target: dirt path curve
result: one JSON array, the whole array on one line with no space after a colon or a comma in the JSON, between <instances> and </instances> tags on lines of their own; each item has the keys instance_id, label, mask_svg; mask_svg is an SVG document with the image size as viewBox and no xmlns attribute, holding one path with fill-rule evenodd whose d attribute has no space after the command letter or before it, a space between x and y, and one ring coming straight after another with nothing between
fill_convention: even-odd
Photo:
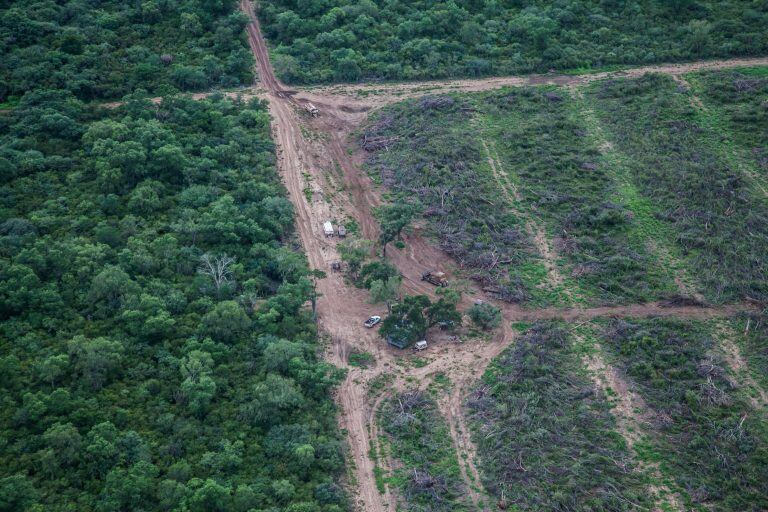
<instances>
[{"instance_id":1,"label":"dirt path curve","mask_svg":"<svg viewBox=\"0 0 768 512\"><path fill-rule=\"evenodd\" d=\"M319 330L331 339L325 355L330 363L349 370L337 393L340 427L346 431L356 508L363 511L380 512L395 510L397 503L389 488L378 491L374 470L377 462L387 471L388 459L381 455L375 462L369 454L371 446L378 446L378 428L376 424L376 406L381 400L373 400L368 393L370 381L383 374L399 373L390 390L405 389L415 381L422 385L438 372L446 375L455 385L446 401L445 413L452 426L451 433L459 460L466 463L463 473L474 503L479 503L484 493L475 461L477 456L462 413L462 400L468 388L492 360L506 348L515 336L510 327L513 321L561 318L569 321L586 320L600 316L681 316L699 318L728 315L747 308L739 305L720 308L666 308L659 304L649 304L587 309L562 309L526 310L516 305L500 304L504 315L503 327L492 340L463 343L436 340L425 355L427 363L418 367L398 365L401 360L413 357L385 345L374 331L362 328L362 320L373 314L381 314L380 307L369 304L365 292L346 284L341 275L329 271L327 277L317 281ZM247 29L250 45L256 60L261 87L226 94L263 97L268 101L277 153L277 165L295 210L297 232L311 268L327 271L332 261L339 259L335 238L326 238L321 228L323 221L350 217L357 221L365 238L377 239L378 227L370 211L382 202L379 190L361 170L363 155L349 150L348 137L366 118L369 110L382 104L379 98L367 103L342 95L329 94L322 89L298 92L287 90L274 74L253 6L249 0L241 0L240 8L249 18ZM406 237L406 249L389 248L386 255L404 276L404 288L409 293L423 293L434 297L434 289L420 280L423 270L437 267L446 270L454 265L440 249L426 240L417 229ZM353 350L373 354L374 364L367 369L350 367L346 359ZM312 119L301 110L308 100L322 109L320 118ZM474 285L469 285L468 295L483 295ZM487 82L487 88L501 87L494 78ZM334 187L337 179L343 183L341 192ZM465 296L462 306L471 305L471 298Z\"/></svg>"}]
</instances>

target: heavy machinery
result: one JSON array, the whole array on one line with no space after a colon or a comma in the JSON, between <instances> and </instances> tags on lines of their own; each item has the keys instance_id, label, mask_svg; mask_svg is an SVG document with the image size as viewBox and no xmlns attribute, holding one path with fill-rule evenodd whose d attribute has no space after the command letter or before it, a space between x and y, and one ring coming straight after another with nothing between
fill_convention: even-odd
<instances>
[{"instance_id":1,"label":"heavy machinery","mask_svg":"<svg viewBox=\"0 0 768 512\"><path fill-rule=\"evenodd\" d=\"M428 271L422 274L422 281L426 281L436 286L441 287L448 287L448 282L446 274L444 272L434 271Z\"/></svg>"},{"instance_id":2,"label":"heavy machinery","mask_svg":"<svg viewBox=\"0 0 768 512\"><path fill-rule=\"evenodd\" d=\"M319 113L319 109L310 102L307 102L304 106L305 110L313 117L318 117L320 112Z\"/></svg>"}]
</instances>

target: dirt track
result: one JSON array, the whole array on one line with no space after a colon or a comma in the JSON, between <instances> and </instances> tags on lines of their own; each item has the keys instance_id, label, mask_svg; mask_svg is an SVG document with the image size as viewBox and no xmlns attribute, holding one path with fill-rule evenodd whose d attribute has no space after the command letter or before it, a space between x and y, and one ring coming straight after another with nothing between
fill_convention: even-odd
<instances>
[{"instance_id":1,"label":"dirt track","mask_svg":"<svg viewBox=\"0 0 768 512\"><path fill-rule=\"evenodd\" d=\"M326 238L321 229L325 220L351 218L357 221L365 238L377 240L378 226L370 211L382 202L376 187L361 170L362 156L349 147L348 137L365 119L370 110L407 96L430 92L456 90L468 91L538 83L575 84L616 75L635 75L650 71L681 73L698 69L741 65L768 64L768 58L645 68L611 74L516 77L384 86L336 86L295 92L287 90L275 76L254 10L249 0L241 0L241 9L251 19L248 27L249 43L256 59L261 88L227 94L262 96L268 101L278 155L278 167L295 209L297 231L311 267L328 272L327 277L318 281L318 309L320 330L331 339L325 357L333 364L348 369L348 375L337 391L341 428L347 432L351 470L354 474L356 502L360 510L379 512L396 510L395 498L388 489L383 493L378 492L374 475L375 463L369 455L370 446L378 446L378 430L375 424L375 406L384 398L372 399L368 392L370 380L387 373L394 378L387 392L416 384L422 387L436 372L446 375L455 386L439 406L448 421L471 500L476 504L484 498L475 461L475 451L464 420L461 405L465 392L484 369L513 340L512 321L561 318L572 322L607 316L668 316L707 318L730 315L750 307L741 305L716 308L686 307L664 307L658 303L586 309L556 309L526 310L518 306L500 303L504 316L503 327L492 340L461 343L437 336L424 356L426 364L420 367L401 363L413 357L388 347L373 330L364 329L362 323L369 315L381 313L381 308L368 303L365 292L346 284L341 274L329 272L330 262L340 259L334 238ZM387 256L404 276L404 287L407 292L434 295L434 289L420 280L421 273L428 268L450 269L453 265L444 253L424 239L418 229L406 237L406 249L387 248ZM368 352L374 356L375 364L368 369L348 366L347 359L351 351ZM311 101L320 108L322 115L314 120L303 111L303 103ZM483 296L480 290L471 287L462 306L471 304L470 296ZM367 98L357 98L358 91L378 90ZM386 464L386 457L378 457L378 464Z\"/></svg>"}]
</instances>

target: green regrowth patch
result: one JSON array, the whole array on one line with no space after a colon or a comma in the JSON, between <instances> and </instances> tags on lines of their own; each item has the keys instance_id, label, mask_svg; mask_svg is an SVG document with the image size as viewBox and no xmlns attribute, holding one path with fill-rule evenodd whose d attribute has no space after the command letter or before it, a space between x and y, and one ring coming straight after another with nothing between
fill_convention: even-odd
<instances>
[{"instance_id":1,"label":"green regrowth patch","mask_svg":"<svg viewBox=\"0 0 768 512\"><path fill-rule=\"evenodd\" d=\"M499 192L499 187L487 165L486 158L469 122L472 118L472 105L466 100L447 96L429 97L411 100L385 108L374 117L361 136L361 145L371 154L368 160L369 169L382 178L384 184L396 193L395 202L417 201L424 217L428 220L443 249L485 287L493 290L503 301L520 302L529 297L531 290L513 270L533 257L532 244L519 219L510 211Z\"/></svg>"},{"instance_id":2,"label":"green regrowth patch","mask_svg":"<svg viewBox=\"0 0 768 512\"><path fill-rule=\"evenodd\" d=\"M440 414L434 401L428 394L417 391L411 391L398 394L386 402L379 413L381 423L391 442L391 454L402 466L395 469L390 480L401 490L405 510L416 511L458 511L467 510L467 495L461 476L460 466L447 424Z\"/></svg>"},{"instance_id":3,"label":"green regrowth patch","mask_svg":"<svg viewBox=\"0 0 768 512\"><path fill-rule=\"evenodd\" d=\"M493 362L467 401L474 438L480 456L484 487L499 499L502 495L519 510L599 510L626 511L650 507L642 473L634 468L624 441L615 429L615 422L605 396L597 391L585 371L567 330L557 323L535 323L516 343Z\"/></svg>"},{"instance_id":4,"label":"green regrowth patch","mask_svg":"<svg viewBox=\"0 0 768 512\"><path fill-rule=\"evenodd\" d=\"M626 155L632 177L641 194L659 206L659 218L674 228L679 246L683 249L687 261L711 300L718 301L737 300L746 296L762 300L768 299L768 213L768 206L739 171L734 169L720 133L700 123L698 110L692 106L690 95L669 77L658 75L647 75L637 79L621 79L604 81L590 88L588 97L616 148Z\"/></svg>"},{"instance_id":5,"label":"green regrowth patch","mask_svg":"<svg viewBox=\"0 0 768 512\"><path fill-rule=\"evenodd\" d=\"M625 303L652 300L674 291L673 280L654 264L655 256L646 249L650 235L643 233L630 206L622 202L628 192L620 189L612 169L617 163L606 160L585 126L584 115L566 90L540 87L536 88L516 88L484 97L486 135L494 141L506 172L513 174L520 200L519 210L543 220L554 239L557 251L568 263L568 269L583 293L599 303ZM631 207L639 206L635 200Z\"/></svg>"},{"instance_id":6,"label":"green regrowth patch","mask_svg":"<svg viewBox=\"0 0 768 512\"><path fill-rule=\"evenodd\" d=\"M768 67L746 70L721 71L696 74L692 77L701 87L701 98L704 104L715 109L725 120L724 126L732 131L731 135L736 146L748 153L764 179L768 179Z\"/></svg>"},{"instance_id":7,"label":"green regrowth patch","mask_svg":"<svg viewBox=\"0 0 768 512\"><path fill-rule=\"evenodd\" d=\"M724 511L741 510L758 511L768 508L768 432L761 422L761 415L742 401L717 353L711 330L704 323L667 319L611 321L605 330L603 344L615 357L617 366L632 380L636 391L652 410L654 419L651 423L658 433L649 439L649 451L660 462L665 473L673 477L680 488L685 490L693 502L712 510Z\"/></svg>"}]
</instances>

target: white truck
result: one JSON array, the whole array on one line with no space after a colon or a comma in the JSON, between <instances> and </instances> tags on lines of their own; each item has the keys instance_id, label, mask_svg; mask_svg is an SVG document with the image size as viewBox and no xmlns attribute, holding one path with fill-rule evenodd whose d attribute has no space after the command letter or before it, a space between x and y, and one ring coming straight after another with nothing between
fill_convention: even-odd
<instances>
[{"instance_id":1,"label":"white truck","mask_svg":"<svg viewBox=\"0 0 768 512\"><path fill-rule=\"evenodd\" d=\"M326 237L333 236L334 234L334 229L332 224L331 221L325 221L323 224L323 230Z\"/></svg>"}]
</instances>

